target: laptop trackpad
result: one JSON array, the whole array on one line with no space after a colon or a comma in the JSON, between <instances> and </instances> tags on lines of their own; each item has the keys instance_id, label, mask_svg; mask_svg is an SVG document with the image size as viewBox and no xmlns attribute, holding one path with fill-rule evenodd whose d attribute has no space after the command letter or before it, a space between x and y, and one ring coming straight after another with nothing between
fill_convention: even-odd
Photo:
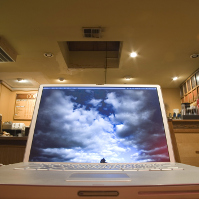
<instances>
[{"instance_id":1,"label":"laptop trackpad","mask_svg":"<svg viewBox=\"0 0 199 199\"><path fill-rule=\"evenodd\" d=\"M69 176L69 178L65 181L131 181L130 177L125 173L74 173Z\"/></svg>"}]
</instances>

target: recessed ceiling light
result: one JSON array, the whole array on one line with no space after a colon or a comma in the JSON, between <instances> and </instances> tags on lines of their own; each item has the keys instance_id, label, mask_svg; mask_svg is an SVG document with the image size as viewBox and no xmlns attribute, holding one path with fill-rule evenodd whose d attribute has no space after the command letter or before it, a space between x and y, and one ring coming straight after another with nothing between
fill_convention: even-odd
<instances>
[{"instance_id":1,"label":"recessed ceiling light","mask_svg":"<svg viewBox=\"0 0 199 199\"><path fill-rule=\"evenodd\" d=\"M17 82L18 80L19 82L23 80L22 78L17 78Z\"/></svg>"},{"instance_id":2,"label":"recessed ceiling light","mask_svg":"<svg viewBox=\"0 0 199 199\"><path fill-rule=\"evenodd\" d=\"M198 58L199 56L199 54L193 54L189 57L192 58Z\"/></svg>"},{"instance_id":3,"label":"recessed ceiling light","mask_svg":"<svg viewBox=\"0 0 199 199\"><path fill-rule=\"evenodd\" d=\"M57 79L61 82L62 82L66 79L62 78Z\"/></svg>"},{"instance_id":4,"label":"recessed ceiling light","mask_svg":"<svg viewBox=\"0 0 199 199\"><path fill-rule=\"evenodd\" d=\"M26 82L26 80L22 78L17 78L17 81L21 83Z\"/></svg>"},{"instance_id":5,"label":"recessed ceiling light","mask_svg":"<svg viewBox=\"0 0 199 199\"><path fill-rule=\"evenodd\" d=\"M130 76L125 76L125 78L124 76L125 80L129 80L133 78Z\"/></svg>"},{"instance_id":6,"label":"recessed ceiling light","mask_svg":"<svg viewBox=\"0 0 199 199\"><path fill-rule=\"evenodd\" d=\"M137 57L137 53L136 52L132 52L130 55L130 57L134 57L133 58Z\"/></svg>"},{"instance_id":7,"label":"recessed ceiling light","mask_svg":"<svg viewBox=\"0 0 199 199\"><path fill-rule=\"evenodd\" d=\"M51 58L55 55L51 54L53 53L47 52L45 54L44 52L44 57Z\"/></svg>"},{"instance_id":8,"label":"recessed ceiling light","mask_svg":"<svg viewBox=\"0 0 199 199\"><path fill-rule=\"evenodd\" d=\"M175 81L179 78L177 76L172 78L173 80L174 81Z\"/></svg>"}]
</instances>

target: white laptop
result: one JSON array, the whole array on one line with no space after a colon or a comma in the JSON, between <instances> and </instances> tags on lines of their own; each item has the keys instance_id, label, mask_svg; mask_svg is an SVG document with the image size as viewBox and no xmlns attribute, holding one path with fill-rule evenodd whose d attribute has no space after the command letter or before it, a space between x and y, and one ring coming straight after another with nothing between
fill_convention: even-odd
<instances>
[{"instance_id":1,"label":"white laptop","mask_svg":"<svg viewBox=\"0 0 199 199\"><path fill-rule=\"evenodd\" d=\"M181 198L185 194L199 198L199 168L182 164L175 163L171 140L160 87L156 85L127 85L40 85L29 135L24 160L24 162L0 167L0 193L4 194L4 198L14 198L15 193L7 191L11 188L17 188L17 190L26 188L27 192L22 194L18 193L18 198L25 198L34 192L33 198L53 198L54 193L56 198L107 197L130 198L142 198L160 196L165 198L169 195L175 198ZM38 191L42 191L42 196Z\"/></svg>"}]
</instances>

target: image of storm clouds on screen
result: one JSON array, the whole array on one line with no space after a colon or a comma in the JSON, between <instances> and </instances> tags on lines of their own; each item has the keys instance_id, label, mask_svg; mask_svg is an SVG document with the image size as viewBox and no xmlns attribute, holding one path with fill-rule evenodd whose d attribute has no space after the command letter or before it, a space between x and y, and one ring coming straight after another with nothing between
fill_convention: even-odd
<instances>
[{"instance_id":1,"label":"image of storm clouds on screen","mask_svg":"<svg viewBox=\"0 0 199 199\"><path fill-rule=\"evenodd\" d=\"M47 162L74 162L97 163L104 158L108 163L151 162L162 162L169 161L169 157L158 97L156 89L93 89L89 88L75 89L71 88L69 89L44 89L40 104L30 156L30 161Z\"/></svg>"}]
</instances>

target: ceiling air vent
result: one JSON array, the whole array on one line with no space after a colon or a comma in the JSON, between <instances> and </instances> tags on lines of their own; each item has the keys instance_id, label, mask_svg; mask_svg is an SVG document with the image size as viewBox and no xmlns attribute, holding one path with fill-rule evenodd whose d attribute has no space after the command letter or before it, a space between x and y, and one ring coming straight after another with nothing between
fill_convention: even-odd
<instances>
[{"instance_id":1,"label":"ceiling air vent","mask_svg":"<svg viewBox=\"0 0 199 199\"><path fill-rule=\"evenodd\" d=\"M87 38L100 38L101 36L101 32L102 32L101 28L97 27L99 28L83 28L83 36Z\"/></svg>"},{"instance_id":2,"label":"ceiling air vent","mask_svg":"<svg viewBox=\"0 0 199 199\"><path fill-rule=\"evenodd\" d=\"M15 62L16 60L17 54L11 46L2 38L0 38L0 63L11 62Z\"/></svg>"}]
</instances>

